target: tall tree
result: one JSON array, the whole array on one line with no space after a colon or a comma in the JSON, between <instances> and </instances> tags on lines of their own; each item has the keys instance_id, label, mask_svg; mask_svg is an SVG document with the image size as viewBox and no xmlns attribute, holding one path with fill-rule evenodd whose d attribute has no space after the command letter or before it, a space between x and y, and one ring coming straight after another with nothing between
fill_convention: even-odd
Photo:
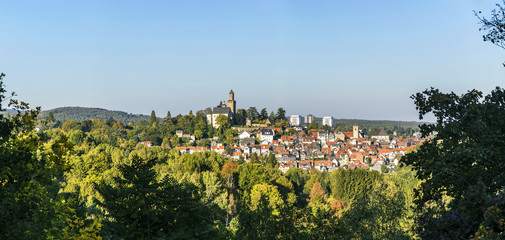
<instances>
[{"instance_id":1,"label":"tall tree","mask_svg":"<svg viewBox=\"0 0 505 240\"><path fill-rule=\"evenodd\" d=\"M261 111L260 116L259 114L259 119L262 120L264 120L268 118L268 113L266 109L267 108L263 108Z\"/></svg>"},{"instance_id":2,"label":"tall tree","mask_svg":"<svg viewBox=\"0 0 505 240\"><path fill-rule=\"evenodd\" d=\"M50 122L54 122L55 120L55 118L53 112L51 112L53 111L49 112L48 117L48 121Z\"/></svg>"},{"instance_id":3,"label":"tall tree","mask_svg":"<svg viewBox=\"0 0 505 240\"><path fill-rule=\"evenodd\" d=\"M256 108L257 107L251 107L247 110L246 115L246 116L252 120L257 120L259 118L259 114Z\"/></svg>"},{"instance_id":4,"label":"tall tree","mask_svg":"<svg viewBox=\"0 0 505 240\"><path fill-rule=\"evenodd\" d=\"M285 113L287 112L281 107L279 108L278 108L275 119L278 120L285 120L286 118Z\"/></svg>"},{"instance_id":5,"label":"tall tree","mask_svg":"<svg viewBox=\"0 0 505 240\"><path fill-rule=\"evenodd\" d=\"M272 111L269 116L270 120L274 121L275 119L275 115L274 111Z\"/></svg>"},{"instance_id":6,"label":"tall tree","mask_svg":"<svg viewBox=\"0 0 505 240\"><path fill-rule=\"evenodd\" d=\"M167 113L167 114L163 119L162 123L163 125L167 125L171 123L171 114L169 110Z\"/></svg>"},{"instance_id":7,"label":"tall tree","mask_svg":"<svg viewBox=\"0 0 505 240\"><path fill-rule=\"evenodd\" d=\"M238 109L236 114L235 115L235 121L237 125L245 125L246 123L246 111L243 109Z\"/></svg>"},{"instance_id":8,"label":"tall tree","mask_svg":"<svg viewBox=\"0 0 505 240\"><path fill-rule=\"evenodd\" d=\"M149 125L152 126L156 125L158 124L158 120L157 118L154 110L153 109L150 116L150 120Z\"/></svg>"}]
</instances>

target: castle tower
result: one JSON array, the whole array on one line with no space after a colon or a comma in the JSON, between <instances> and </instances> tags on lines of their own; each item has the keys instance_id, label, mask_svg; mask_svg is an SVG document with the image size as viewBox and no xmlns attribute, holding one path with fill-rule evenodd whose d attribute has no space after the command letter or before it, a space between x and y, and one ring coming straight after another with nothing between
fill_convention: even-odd
<instances>
[{"instance_id":1,"label":"castle tower","mask_svg":"<svg viewBox=\"0 0 505 240\"><path fill-rule=\"evenodd\" d=\"M227 102L227 106L229 107L233 114L236 114L236 101L234 99L234 93L232 89L229 94L229 100Z\"/></svg>"},{"instance_id":2,"label":"castle tower","mask_svg":"<svg viewBox=\"0 0 505 240\"><path fill-rule=\"evenodd\" d=\"M353 138L357 139L358 137L359 139L359 131L358 126L353 126Z\"/></svg>"}]
</instances>

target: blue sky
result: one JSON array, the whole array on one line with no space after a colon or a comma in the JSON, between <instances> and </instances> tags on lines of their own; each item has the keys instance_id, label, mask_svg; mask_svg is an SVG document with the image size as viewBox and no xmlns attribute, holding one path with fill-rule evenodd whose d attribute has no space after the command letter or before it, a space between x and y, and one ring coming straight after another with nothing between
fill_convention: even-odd
<instances>
[{"instance_id":1,"label":"blue sky","mask_svg":"<svg viewBox=\"0 0 505 240\"><path fill-rule=\"evenodd\" d=\"M230 88L235 91L238 108L265 107L270 111L283 107L290 114L329 116L340 118L403 120L417 120L418 115L409 96L432 86L442 90L462 93L475 88L486 93L503 83L505 72L502 64L505 60L505 51L483 40L473 9L488 15L498 1L485 0L367 1L267 1L1 1L0 6L0 72L6 73L5 83L8 90L18 92L18 98L45 109L66 106L98 107L135 113L149 114L153 110L162 118L169 109L173 114L186 113L213 106L226 99Z\"/></svg>"}]
</instances>

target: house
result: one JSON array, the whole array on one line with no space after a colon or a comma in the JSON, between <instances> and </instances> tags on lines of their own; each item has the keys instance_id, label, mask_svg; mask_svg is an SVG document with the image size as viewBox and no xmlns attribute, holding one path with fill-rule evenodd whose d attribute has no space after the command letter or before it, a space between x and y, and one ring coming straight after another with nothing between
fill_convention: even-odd
<instances>
[{"instance_id":1,"label":"house","mask_svg":"<svg viewBox=\"0 0 505 240\"><path fill-rule=\"evenodd\" d=\"M250 147L246 146L243 148L243 152L246 154L251 154L251 150Z\"/></svg>"},{"instance_id":2,"label":"house","mask_svg":"<svg viewBox=\"0 0 505 240\"><path fill-rule=\"evenodd\" d=\"M279 170L280 170L284 173L285 173L291 168L291 164L287 163L280 163L279 166Z\"/></svg>"},{"instance_id":3,"label":"house","mask_svg":"<svg viewBox=\"0 0 505 240\"><path fill-rule=\"evenodd\" d=\"M262 155L269 154L271 148L270 145L260 145L261 149L261 153Z\"/></svg>"},{"instance_id":4,"label":"house","mask_svg":"<svg viewBox=\"0 0 505 240\"><path fill-rule=\"evenodd\" d=\"M332 161L315 161L314 164L314 168L320 171L329 171L333 170L334 166Z\"/></svg>"},{"instance_id":5,"label":"house","mask_svg":"<svg viewBox=\"0 0 505 240\"><path fill-rule=\"evenodd\" d=\"M340 132L335 132L334 137L335 135L335 139L336 141L338 140L345 141L346 137L346 135L344 133Z\"/></svg>"},{"instance_id":6,"label":"house","mask_svg":"<svg viewBox=\"0 0 505 240\"><path fill-rule=\"evenodd\" d=\"M326 131L322 130L317 132L317 139L319 139L322 143L331 142L335 141L335 135L330 131Z\"/></svg>"},{"instance_id":7,"label":"house","mask_svg":"<svg viewBox=\"0 0 505 240\"><path fill-rule=\"evenodd\" d=\"M147 147L152 147L152 141L141 141L143 142L139 142L137 146L139 145L143 145Z\"/></svg>"},{"instance_id":8,"label":"house","mask_svg":"<svg viewBox=\"0 0 505 240\"><path fill-rule=\"evenodd\" d=\"M183 130L176 130L176 134L180 139L183 135Z\"/></svg>"},{"instance_id":9,"label":"house","mask_svg":"<svg viewBox=\"0 0 505 240\"><path fill-rule=\"evenodd\" d=\"M266 141L271 143L272 141L273 143L275 133L274 130L266 128L264 128L260 130L260 141Z\"/></svg>"},{"instance_id":10,"label":"house","mask_svg":"<svg viewBox=\"0 0 505 240\"><path fill-rule=\"evenodd\" d=\"M292 144L294 140L294 136L288 136L284 135L286 136L281 136L281 141L286 144Z\"/></svg>"},{"instance_id":11,"label":"house","mask_svg":"<svg viewBox=\"0 0 505 240\"><path fill-rule=\"evenodd\" d=\"M381 129L381 132L380 130L379 134L371 136L372 139L375 139L379 141L389 142L389 135L387 135L387 133L383 130L385 129Z\"/></svg>"},{"instance_id":12,"label":"house","mask_svg":"<svg viewBox=\"0 0 505 240\"><path fill-rule=\"evenodd\" d=\"M239 139L251 138L251 133L250 133L246 131L245 131L240 134L239 135Z\"/></svg>"},{"instance_id":13,"label":"house","mask_svg":"<svg viewBox=\"0 0 505 240\"><path fill-rule=\"evenodd\" d=\"M245 139L240 139L240 141L239 141L241 146L245 146L249 145L250 146L255 144L255 139L253 138L243 138Z\"/></svg>"}]
</instances>

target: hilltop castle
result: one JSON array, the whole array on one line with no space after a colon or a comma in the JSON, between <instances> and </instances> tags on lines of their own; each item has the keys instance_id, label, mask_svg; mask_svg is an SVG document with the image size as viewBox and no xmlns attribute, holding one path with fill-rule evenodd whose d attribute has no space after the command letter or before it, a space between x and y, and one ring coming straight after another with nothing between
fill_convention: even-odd
<instances>
[{"instance_id":1,"label":"hilltop castle","mask_svg":"<svg viewBox=\"0 0 505 240\"><path fill-rule=\"evenodd\" d=\"M208 108L207 111L207 122L215 128L218 128L219 126L216 121L216 120L219 115L223 115L227 117L231 123L232 122L233 122L236 112L236 102L234 98L234 94L233 90L230 90L229 95L229 99L226 106L222 101L219 105L213 108Z\"/></svg>"}]
</instances>

